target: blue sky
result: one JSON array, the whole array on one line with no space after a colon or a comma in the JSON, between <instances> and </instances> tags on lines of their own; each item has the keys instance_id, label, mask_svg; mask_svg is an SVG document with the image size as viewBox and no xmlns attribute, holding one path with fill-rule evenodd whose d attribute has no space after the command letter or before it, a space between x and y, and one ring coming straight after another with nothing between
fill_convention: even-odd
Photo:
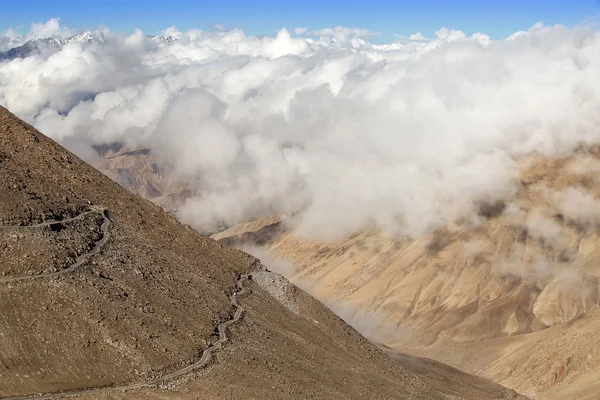
<instances>
[{"instance_id":1,"label":"blue sky","mask_svg":"<svg viewBox=\"0 0 600 400\"><path fill-rule=\"evenodd\" d=\"M259 1L243 0L214 1L102 0L83 1L47 0L2 0L0 11L0 33L11 27L19 27L21 31L27 31L31 22L42 22L54 17L59 17L62 24L81 30L105 24L115 31L129 32L137 27L151 34L173 25L183 30L193 28L206 29L208 25L219 24L229 27L240 27L249 35L273 34L282 27L292 28L307 26L310 30L338 26L363 28L383 33L373 42L394 41L394 34L406 35L420 31L431 37L434 31L443 26L462 30L468 34L483 32L495 38L504 37L519 30L524 30L539 21L549 24L561 24L572 26L591 18L595 19L600 13L600 0L506 0L502 1L470 0L445 1L441 0L410 1L370 0L325 1L309 0L298 1L264 0Z\"/></svg>"}]
</instances>

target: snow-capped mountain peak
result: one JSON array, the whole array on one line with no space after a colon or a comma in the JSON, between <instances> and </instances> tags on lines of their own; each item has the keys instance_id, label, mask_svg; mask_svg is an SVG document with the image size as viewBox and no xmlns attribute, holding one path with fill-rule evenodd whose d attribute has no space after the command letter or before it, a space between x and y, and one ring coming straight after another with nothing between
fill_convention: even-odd
<instances>
[{"instance_id":1,"label":"snow-capped mountain peak","mask_svg":"<svg viewBox=\"0 0 600 400\"><path fill-rule=\"evenodd\" d=\"M67 39L60 37L48 37L46 38L34 39L27 42L26 44L29 43L34 43L38 45L42 45L51 46L56 48L60 48L66 44L67 43Z\"/></svg>"},{"instance_id":2,"label":"snow-capped mountain peak","mask_svg":"<svg viewBox=\"0 0 600 400\"><path fill-rule=\"evenodd\" d=\"M68 43L77 42L88 44L89 43L106 43L106 39L99 37L93 33L89 31L85 31L77 34L71 37L66 39L67 44Z\"/></svg>"},{"instance_id":3,"label":"snow-capped mountain peak","mask_svg":"<svg viewBox=\"0 0 600 400\"><path fill-rule=\"evenodd\" d=\"M148 36L148 38L158 45L160 47L172 44L176 39L175 39L171 36Z\"/></svg>"}]
</instances>

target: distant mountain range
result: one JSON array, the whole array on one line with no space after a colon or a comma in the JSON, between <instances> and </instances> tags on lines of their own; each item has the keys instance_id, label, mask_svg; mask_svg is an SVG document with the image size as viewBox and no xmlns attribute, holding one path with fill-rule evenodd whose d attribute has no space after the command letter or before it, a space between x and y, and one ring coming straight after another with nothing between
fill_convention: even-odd
<instances>
[{"instance_id":1,"label":"distant mountain range","mask_svg":"<svg viewBox=\"0 0 600 400\"><path fill-rule=\"evenodd\" d=\"M74 43L93 44L93 43L106 44L108 40L89 31L85 31L70 37L52 37L32 39L19 46L14 47L4 52L0 52L0 61L5 60L11 60L17 58L24 58L47 51L56 51L62 49L62 47L70 43ZM175 40L172 36L156 36L148 35L147 37L160 47L172 44Z\"/></svg>"}]
</instances>

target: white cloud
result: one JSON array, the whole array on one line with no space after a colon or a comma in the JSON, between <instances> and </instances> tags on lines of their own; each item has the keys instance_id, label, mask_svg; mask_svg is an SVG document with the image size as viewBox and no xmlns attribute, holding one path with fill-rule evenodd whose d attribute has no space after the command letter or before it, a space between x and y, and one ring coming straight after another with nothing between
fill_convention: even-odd
<instances>
[{"instance_id":1,"label":"white cloud","mask_svg":"<svg viewBox=\"0 0 600 400\"><path fill-rule=\"evenodd\" d=\"M435 32L436 36L440 39L447 41L453 41L457 40L466 39L467 35L463 32L459 30L450 29L443 27L436 31Z\"/></svg>"},{"instance_id":2,"label":"white cloud","mask_svg":"<svg viewBox=\"0 0 600 400\"><path fill-rule=\"evenodd\" d=\"M526 224L527 230L529 235L540 240L545 247L549 247L558 250L566 249L570 241L570 237L559 224L552 219L548 217L541 210L535 209L527 217Z\"/></svg>"},{"instance_id":3,"label":"white cloud","mask_svg":"<svg viewBox=\"0 0 600 400\"><path fill-rule=\"evenodd\" d=\"M550 198L551 203L555 206L566 219L579 225L588 228L597 228L600 224L600 201L589 194L580 189L572 187L568 187L560 191L551 193Z\"/></svg>"},{"instance_id":4,"label":"white cloud","mask_svg":"<svg viewBox=\"0 0 600 400\"><path fill-rule=\"evenodd\" d=\"M14 29L12 28L8 28L10 29L6 30L3 36L9 39L14 39L19 37L20 36L18 32Z\"/></svg>"},{"instance_id":5,"label":"white cloud","mask_svg":"<svg viewBox=\"0 0 600 400\"><path fill-rule=\"evenodd\" d=\"M493 41L483 34L468 36L461 32L441 28L434 39L415 38L379 47L355 36L371 35L368 31L338 28L316 32L343 40L311 40L293 37L284 29L273 37L255 38L238 29L224 32L193 30L182 32L173 27L163 32L179 39L170 46L157 47L139 30L124 38L111 34L111 41L103 46L68 45L61 51L0 63L0 103L60 142L89 158L93 145L118 141L130 146L145 146L169 160L176 172L197 194L180 210L183 220L206 230L223 222L230 224L269 213L287 213L299 233L316 238L334 239L373 223L396 235L416 235L457 220L477 221L477 202L509 197L518 183L514 158L535 151L548 155L563 154L581 145L600 141L597 111L600 107L600 34L591 30L538 26L511 40ZM528 223L542 232L553 228L541 218ZM50 22L35 30L53 32L64 28ZM552 239L560 246L560 233Z\"/></svg>"},{"instance_id":6,"label":"white cloud","mask_svg":"<svg viewBox=\"0 0 600 400\"><path fill-rule=\"evenodd\" d=\"M309 36L319 36L332 37L338 39L343 39L351 37L358 37L356 38L377 36L381 34L376 32L365 29L355 28L351 28L338 26L333 28L325 28L308 32L304 31L302 34ZM304 27L299 29L305 29Z\"/></svg>"},{"instance_id":7,"label":"white cloud","mask_svg":"<svg viewBox=\"0 0 600 400\"><path fill-rule=\"evenodd\" d=\"M184 36L182 32L180 32L178 28L174 26L171 26L164 30L160 32L159 31L159 36L170 37L176 40L179 40Z\"/></svg>"},{"instance_id":8,"label":"white cloud","mask_svg":"<svg viewBox=\"0 0 600 400\"><path fill-rule=\"evenodd\" d=\"M303 35L307 33L308 32L308 28L306 27L297 27L294 29L294 33L297 35Z\"/></svg>"},{"instance_id":9,"label":"white cloud","mask_svg":"<svg viewBox=\"0 0 600 400\"><path fill-rule=\"evenodd\" d=\"M30 36L33 38L39 38L59 36L68 36L72 35L76 33L75 31L64 26L60 26L60 18L53 18L45 22L37 22L31 24Z\"/></svg>"},{"instance_id":10,"label":"white cloud","mask_svg":"<svg viewBox=\"0 0 600 400\"><path fill-rule=\"evenodd\" d=\"M215 24L211 26L213 27L212 28L219 32L224 32L229 30L223 25L219 24Z\"/></svg>"},{"instance_id":11,"label":"white cloud","mask_svg":"<svg viewBox=\"0 0 600 400\"><path fill-rule=\"evenodd\" d=\"M408 39L412 41L422 41L427 40L425 36L420 32L416 32L418 33L412 34L410 35Z\"/></svg>"}]
</instances>

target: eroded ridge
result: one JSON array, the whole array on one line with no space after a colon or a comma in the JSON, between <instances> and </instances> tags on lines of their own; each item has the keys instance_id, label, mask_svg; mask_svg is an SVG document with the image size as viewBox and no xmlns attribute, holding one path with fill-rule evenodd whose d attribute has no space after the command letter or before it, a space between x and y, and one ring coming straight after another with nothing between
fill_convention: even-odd
<instances>
[{"instance_id":1,"label":"eroded ridge","mask_svg":"<svg viewBox=\"0 0 600 400\"><path fill-rule=\"evenodd\" d=\"M205 367L210 361L214 352L222 347L223 344L229 340L227 333L227 328L239 321L244 311L236 299L246 291L242 284L250 277L244 274L238 277L236 284L236 291L229 296L229 300L235 309L233 316L228 320L220 324L216 327L219 334L219 339L213 344L204 350L199 360L192 364L180 369L145 382L125 385L84 389L53 393L15 397L3 397L0 399L21 400L28 400L51 399L73 397L87 395L94 395L111 392L121 392L138 389L151 388L168 381L175 379L198 369Z\"/></svg>"},{"instance_id":2,"label":"eroded ridge","mask_svg":"<svg viewBox=\"0 0 600 400\"><path fill-rule=\"evenodd\" d=\"M108 240L110 235L109 229L111 224L110 218L108 217L106 207L95 206L89 210L81 213L75 217L57 221L52 221L31 225L25 225L9 226L12 228L30 228L49 227L54 225L63 224L79 220L90 214L95 213L99 214L103 219L101 227L101 238L95 243L94 248L90 251L82 254L77 257L75 262L67 267L59 271L35 275L27 275L4 277L0 278L0 283L6 283L53 277L67 273L82 266L91 256L99 253Z\"/></svg>"}]
</instances>

